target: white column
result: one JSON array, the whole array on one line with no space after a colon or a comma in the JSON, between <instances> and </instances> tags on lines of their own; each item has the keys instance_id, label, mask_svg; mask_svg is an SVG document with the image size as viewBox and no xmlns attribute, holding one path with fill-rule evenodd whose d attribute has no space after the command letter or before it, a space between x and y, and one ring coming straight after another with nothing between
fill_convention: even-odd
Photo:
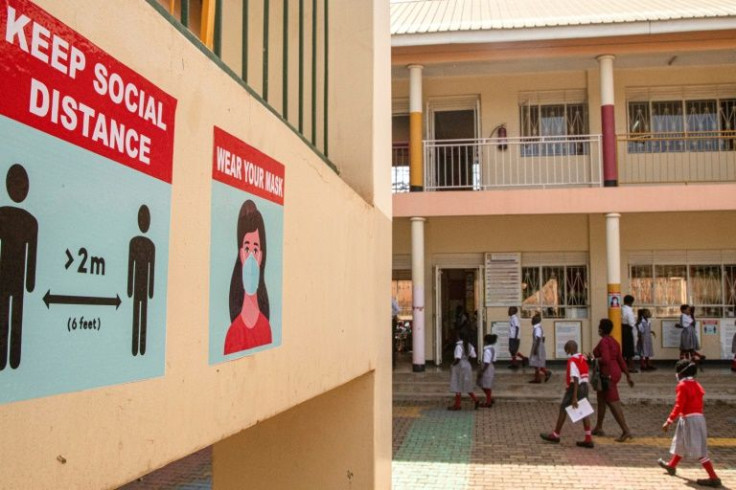
<instances>
[{"instance_id":1,"label":"white column","mask_svg":"<svg viewBox=\"0 0 736 490\"><path fill-rule=\"evenodd\" d=\"M413 353L412 357L413 371L418 372L424 371L426 362L425 353L425 289L424 284L425 270L424 247L424 226L426 219L419 217L412 217L411 222L412 266L412 290L413 296L412 309L413 313L412 342Z\"/></svg>"},{"instance_id":2,"label":"white column","mask_svg":"<svg viewBox=\"0 0 736 490\"><path fill-rule=\"evenodd\" d=\"M622 302L621 293L621 283L620 269L621 265L620 256L620 213L608 213L606 216L606 247L607 269L607 293L608 316L615 326L612 335L621 344L621 306Z\"/></svg>"}]
</instances>

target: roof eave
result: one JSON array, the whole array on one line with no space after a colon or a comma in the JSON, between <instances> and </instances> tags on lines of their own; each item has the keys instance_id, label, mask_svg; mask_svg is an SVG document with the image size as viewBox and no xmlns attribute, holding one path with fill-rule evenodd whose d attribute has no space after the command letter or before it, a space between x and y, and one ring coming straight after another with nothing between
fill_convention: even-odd
<instances>
[{"instance_id":1,"label":"roof eave","mask_svg":"<svg viewBox=\"0 0 736 490\"><path fill-rule=\"evenodd\" d=\"M736 17L711 18L661 21L652 21L566 26L519 28L510 28L483 30L422 33L412 34L393 34L391 43L392 47L428 46L433 45L515 42L574 39L604 37L664 34L736 29Z\"/></svg>"}]
</instances>

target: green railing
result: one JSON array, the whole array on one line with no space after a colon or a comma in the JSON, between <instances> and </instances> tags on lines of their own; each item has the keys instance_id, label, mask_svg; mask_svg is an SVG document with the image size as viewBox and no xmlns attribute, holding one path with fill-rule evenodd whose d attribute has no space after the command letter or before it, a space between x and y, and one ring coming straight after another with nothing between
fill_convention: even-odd
<instances>
[{"instance_id":1,"label":"green railing","mask_svg":"<svg viewBox=\"0 0 736 490\"><path fill-rule=\"evenodd\" d=\"M335 170L334 165L328 160L329 150L328 116L329 64L329 0L147 0L150 4L165 16L233 77L297 133Z\"/></svg>"}]
</instances>

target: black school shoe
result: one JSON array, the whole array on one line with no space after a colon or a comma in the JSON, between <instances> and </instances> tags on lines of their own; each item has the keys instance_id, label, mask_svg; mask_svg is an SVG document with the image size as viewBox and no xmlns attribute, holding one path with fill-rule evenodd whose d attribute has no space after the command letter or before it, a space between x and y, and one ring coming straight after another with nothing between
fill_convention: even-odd
<instances>
[{"instance_id":1,"label":"black school shoe","mask_svg":"<svg viewBox=\"0 0 736 490\"><path fill-rule=\"evenodd\" d=\"M554 435L550 433L541 433L540 436L543 440L554 443L560 443L560 438L558 437L554 437Z\"/></svg>"},{"instance_id":2,"label":"black school shoe","mask_svg":"<svg viewBox=\"0 0 736 490\"><path fill-rule=\"evenodd\" d=\"M594 448L595 446L593 441L576 441L576 445L579 447L590 448Z\"/></svg>"},{"instance_id":3,"label":"black school shoe","mask_svg":"<svg viewBox=\"0 0 736 490\"><path fill-rule=\"evenodd\" d=\"M667 472L670 476L674 476L676 473L676 468L674 467L669 466L667 462L660 458L659 460L658 458L658 465L667 471ZM720 480L719 483L720 485Z\"/></svg>"},{"instance_id":4,"label":"black school shoe","mask_svg":"<svg viewBox=\"0 0 736 490\"><path fill-rule=\"evenodd\" d=\"M712 479L708 478L710 479L699 479L695 482L699 485L702 486L712 487L716 488L721 487L721 480L717 478L716 479Z\"/></svg>"}]
</instances>

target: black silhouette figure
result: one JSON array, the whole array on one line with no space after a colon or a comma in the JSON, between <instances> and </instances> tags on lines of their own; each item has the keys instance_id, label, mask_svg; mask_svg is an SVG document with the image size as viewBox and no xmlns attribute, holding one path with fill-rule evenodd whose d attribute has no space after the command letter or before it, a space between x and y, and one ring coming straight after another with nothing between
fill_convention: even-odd
<instances>
[{"instance_id":1,"label":"black silhouette figure","mask_svg":"<svg viewBox=\"0 0 736 490\"><path fill-rule=\"evenodd\" d=\"M130 240L129 253L128 280L127 291L128 297L133 297L132 351L133 357L139 354L144 355L146 350L147 312L148 299L153 298L154 292L155 246L149 238L142 236L137 236ZM150 213L147 206L143 205L139 208L138 217L139 228L144 234L148 231L150 224Z\"/></svg>"},{"instance_id":2,"label":"black silhouette figure","mask_svg":"<svg viewBox=\"0 0 736 490\"><path fill-rule=\"evenodd\" d=\"M35 285L36 259L38 232L38 222L28 211L12 206L2 206L0 210L0 371L5 368L9 357L11 368L16 369L21 363L22 328L24 291L33 292ZM7 172L6 185L9 196L16 204L24 201L29 191L29 180L27 172L21 164L13 164Z\"/></svg>"}]
</instances>

